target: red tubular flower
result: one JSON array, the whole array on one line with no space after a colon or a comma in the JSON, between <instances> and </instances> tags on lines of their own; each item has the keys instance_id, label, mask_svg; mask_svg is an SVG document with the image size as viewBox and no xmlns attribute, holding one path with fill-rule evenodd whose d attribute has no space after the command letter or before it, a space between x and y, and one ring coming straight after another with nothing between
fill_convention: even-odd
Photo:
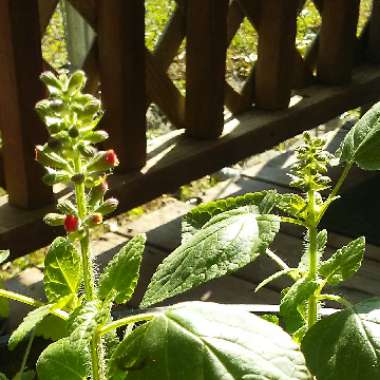
<instances>
[{"instance_id":1,"label":"red tubular flower","mask_svg":"<svg viewBox=\"0 0 380 380\"><path fill-rule=\"evenodd\" d=\"M104 159L111 167L115 167L119 165L119 161L117 156L113 149L106 151Z\"/></svg>"},{"instance_id":2,"label":"red tubular flower","mask_svg":"<svg viewBox=\"0 0 380 380\"><path fill-rule=\"evenodd\" d=\"M77 230L78 228L78 218L74 215L67 215L64 221L64 227L67 232L73 232Z\"/></svg>"}]
</instances>

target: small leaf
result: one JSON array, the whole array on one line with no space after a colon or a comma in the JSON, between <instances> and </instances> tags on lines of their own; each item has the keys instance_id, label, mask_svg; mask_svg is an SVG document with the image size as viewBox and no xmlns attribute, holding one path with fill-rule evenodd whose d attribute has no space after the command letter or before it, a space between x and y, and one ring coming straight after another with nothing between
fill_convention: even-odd
<instances>
[{"instance_id":1,"label":"small leaf","mask_svg":"<svg viewBox=\"0 0 380 380\"><path fill-rule=\"evenodd\" d=\"M336 285L348 279L360 269L365 250L365 238L361 237L351 242L346 246L336 251L331 258L321 264L319 271L320 275L327 280L328 284L332 285Z\"/></svg>"},{"instance_id":2,"label":"small leaf","mask_svg":"<svg viewBox=\"0 0 380 380\"><path fill-rule=\"evenodd\" d=\"M41 354L37 362L37 371L39 380L61 380L65 379L76 380L87 380L91 375L91 359L88 347L88 344L83 341L74 341L69 338L64 338L48 346Z\"/></svg>"},{"instance_id":3,"label":"small leaf","mask_svg":"<svg viewBox=\"0 0 380 380\"><path fill-rule=\"evenodd\" d=\"M301 328L304 324L304 319L302 315L302 309L305 305L305 301L313 294L318 287L318 283L314 281L310 281L303 278L295 283L290 287L281 301L280 310L280 315L283 319L285 323L286 329L291 335Z\"/></svg>"},{"instance_id":4,"label":"small leaf","mask_svg":"<svg viewBox=\"0 0 380 380\"><path fill-rule=\"evenodd\" d=\"M352 307L322 319L313 326L307 333L302 342L302 350L305 355L308 366L318 380L372 380L380 378L380 298L362 302Z\"/></svg>"},{"instance_id":5,"label":"small leaf","mask_svg":"<svg viewBox=\"0 0 380 380\"><path fill-rule=\"evenodd\" d=\"M341 148L342 153L339 161L351 164L356 163L361 168L365 170L376 170L380 169L380 102L372 107L355 125L346 136L342 143Z\"/></svg>"},{"instance_id":6,"label":"small leaf","mask_svg":"<svg viewBox=\"0 0 380 380\"><path fill-rule=\"evenodd\" d=\"M99 311L98 307L100 303L96 301L92 301L83 304L74 311L70 316L68 323L68 331L70 335L71 339L76 340L74 341L83 340L88 341L92 339L93 333L97 326L97 318Z\"/></svg>"},{"instance_id":7,"label":"small leaf","mask_svg":"<svg viewBox=\"0 0 380 380\"><path fill-rule=\"evenodd\" d=\"M273 240L279 229L280 223L279 218L274 215L260 215L256 206L247 206L219 214L214 217L197 233L188 241L179 247L163 261L154 275L142 301L141 307L146 307L152 304L157 303L213 279L235 271L253 261L264 251Z\"/></svg>"},{"instance_id":8,"label":"small leaf","mask_svg":"<svg viewBox=\"0 0 380 380\"><path fill-rule=\"evenodd\" d=\"M1 264L7 260L10 255L10 251L8 250L0 250L0 264Z\"/></svg>"},{"instance_id":9,"label":"small leaf","mask_svg":"<svg viewBox=\"0 0 380 380\"><path fill-rule=\"evenodd\" d=\"M182 243L186 242L186 240L190 238L197 232L213 217L223 212L246 206L257 206L261 214L266 214L271 212L276 202L277 192L273 190L269 191L265 191L253 193L248 193L241 196L226 198L206 203L192 209L189 213L184 216L182 224Z\"/></svg>"},{"instance_id":10,"label":"small leaf","mask_svg":"<svg viewBox=\"0 0 380 380\"><path fill-rule=\"evenodd\" d=\"M186 380L256 379L287 380L312 380L298 347L281 328L247 312L242 312L231 306L198 302L190 302L173 306L160 314L153 320L134 330L117 348L110 361L111 379L122 378L126 380L148 379L163 380L171 379Z\"/></svg>"},{"instance_id":11,"label":"small leaf","mask_svg":"<svg viewBox=\"0 0 380 380\"><path fill-rule=\"evenodd\" d=\"M275 207L284 212L290 216L299 219L304 220L306 216L305 214L306 206L307 206L305 200L300 195L289 193L291 194L278 194L278 199Z\"/></svg>"},{"instance_id":12,"label":"small leaf","mask_svg":"<svg viewBox=\"0 0 380 380\"><path fill-rule=\"evenodd\" d=\"M141 262L145 247L146 238L144 234L136 236L123 247L113 258L108 264L99 278L99 285L98 292L99 298L103 300L108 299L113 299L116 303L121 304L129 301L133 294L138 281Z\"/></svg>"},{"instance_id":13,"label":"small leaf","mask_svg":"<svg viewBox=\"0 0 380 380\"><path fill-rule=\"evenodd\" d=\"M48 316L52 308L52 305L44 305L28 313L16 330L14 331L9 339L8 345L10 350L13 350L39 323L47 316Z\"/></svg>"},{"instance_id":14,"label":"small leaf","mask_svg":"<svg viewBox=\"0 0 380 380\"><path fill-rule=\"evenodd\" d=\"M81 281L81 259L79 254L74 245L64 238L59 237L54 240L49 249L45 261L45 266L44 287L47 298L50 302L54 302L66 295L76 295Z\"/></svg>"},{"instance_id":15,"label":"small leaf","mask_svg":"<svg viewBox=\"0 0 380 380\"><path fill-rule=\"evenodd\" d=\"M40 336L47 340L51 340L56 341L63 338L67 336L67 321L60 318L54 315L50 314L43 319L37 326L35 332L36 336Z\"/></svg>"},{"instance_id":16,"label":"small leaf","mask_svg":"<svg viewBox=\"0 0 380 380\"><path fill-rule=\"evenodd\" d=\"M17 373L12 380L33 380L36 378L36 374L35 371L31 370L27 370L22 373L23 374ZM1 380L1 376L0 375L0 380Z\"/></svg>"}]
</instances>

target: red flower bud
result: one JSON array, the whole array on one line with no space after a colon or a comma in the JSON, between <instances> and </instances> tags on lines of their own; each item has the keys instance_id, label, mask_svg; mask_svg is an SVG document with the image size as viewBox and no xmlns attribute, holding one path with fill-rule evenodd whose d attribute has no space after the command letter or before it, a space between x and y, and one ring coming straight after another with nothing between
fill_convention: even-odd
<instances>
[{"instance_id":1,"label":"red flower bud","mask_svg":"<svg viewBox=\"0 0 380 380\"><path fill-rule=\"evenodd\" d=\"M119 165L119 161L117 156L113 149L106 151L105 157L104 157L106 162L111 166L114 167Z\"/></svg>"},{"instance_id":2,"label":"red flower bud","mask_svg":"<svg viewBox=\"0 0 380 380\"><path fill-rule=\"evenodd\" d=\"M73 232L77 230L78 228L78 218L74 215L67 215L64 222L64 227L67 232Z\"/></svg>"}]
</instances>

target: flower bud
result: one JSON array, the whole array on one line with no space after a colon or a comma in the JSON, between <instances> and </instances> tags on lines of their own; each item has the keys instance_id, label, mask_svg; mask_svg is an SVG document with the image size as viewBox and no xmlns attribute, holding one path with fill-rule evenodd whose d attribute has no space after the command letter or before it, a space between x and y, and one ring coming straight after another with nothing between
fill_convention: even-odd
<instances>
[{"instance_id":1,"label":"flower bud","mask_svg":"<svg viewBox=\"0 0 380 380\"><path fill-rule=\"evenodd\" d=\"M86 77L83 71L79 70L75 72L74 72L69 79L67 89L68 94L72 96L76 94L81 91L84 87L86 83Z\"/></svg>"},{"instance_id":2,"label":"flower bud","mask_svg":"<svg viewBox=\"0 0 380 380\"><path fill-rule=\"evenodd\" d=\"M73 203L68 199L66 199L64 200L59 202L56 207L59 212L66 215L75 215L77 214L77 210Z\"/></svg>"},{"instance_id":3,"label":"flower bud","mask_svg":"<svg viewBox=\"0 0 380 380\"><path fill-rule=\"evenodd\" d=\"M68 164L67 161L57 154L53 152L45 152L45 148L41 145L37 145L35 149L35 159L44 166L50 167L56 169L63 169L67 168Z\"/></svg>"},{"instance_id":4,"label":"flower bud","mask_svg":"<svg viewBox=\"0 0 380 380\"><path fill-rule=\"evenodd\" d=\"M106 151L102 151L97 154L90 163L87 168L90 171L102 171L110 169L115 167L119 165L119 161L116 154L115 153L113 149Z\"/></svg>"},{"instance_id":5,"label":"flower bud","mask_svg":"<svg viewBox=\"0 0 380 380\"><path fill-rule=\"evenodd\" d=\"M56 95L60 93L62 89L61 83L57 77L51 72L45 72L40 75L40 80L47 86L48 90L51 95Z\"/></svg>"},{"instance_id":6,"label":"flower bud","mask_svg":"<svg viewBox=\"0 0 380 380\"><path fill-rule=\"evenodd\" d=\"M89 217L87 220L87 225L90 227L94 227L94 226L102 224L103 220L103 216L101 213L97 212L89 216Z\"/></svg>"},{"instance_id":7,"label":"flower bud","mask_svg":"<svg viewBox=\"0 0 380 380\"><path fill-rule=\"evenodd\" d=\"M90 207L94 207L98 202L102 201L105 194L108 190L109 189L108 184L105 179L101 184L91 189L89 193L88 199L88 203Z\"/></svg>"},{"instance_id":8,"label":"flower bud","mask_svg":"<svg viewBox=\"0 0 380 380\"><path fill-rule=\"evenodd\" d=\"M66 217L66 216L61 214L55 213L48 213L43 219L43 220L47 225L52 226L59 226L64 225Z\"/></svg>"},{"instance_id":9,"label":"flower bud","mask_svg":"<svg viewBox=\"0 0 380 380\"><path fill-rule=\"evenodd\" d=\"M117 199L115 198L110 198L106 200L94 211L103 215L105 215L109 214L113 212L117 209L119 203Z\"/></svg>"},{"instance_id":10,"label":"flower bud","mask_svg":"<svg viewBox=\"0 0 380 380\"><path fill-rule=\"evenodd\" d=\"M80 184L84 182L85 178L84 174L80 173L76 174L71 177L71 181L75 184Z\"/></svg>"},{"instance_id":11,"label":"flower bud","mask_svg":"<svg viewBox=\"0 0 380 380\"><path fill-rule=\"evenodd\" d=\"M64 220L64 227L67 232L73 232L77 230L78 228L78 218L74 215L66 215L65 219Z\"/></svg>"},{"instance_id":12,"label":"flower bud","mask_svg":"<svg viewBox=\"0 0 380 380\"><path fill-rule=\"evenodd\" d=\"M79 130L75 127L71 127L69 130L69 136L72 138L77 138L79 135Z\"/></svg>"},{"instance_id":13,"label":"flower bud","mask_svg":"<svg viewBox=\"0 0 380 380\"><path fill-rule=\"evenodd\" d=\"M96 148L93 147L89 145L79 144L78 147L78 149L83 156L89 158L93 157L97 152Z\"/></svg>"},{"instance_id":14,"label":"flower bud","mask_svg":"<svg viewBox=\"0 0 380 380\"><path fill-rule=\"evenodd\" d=\"M86 140L89 142L94 143L94 144L102 142L108 139L109 137L108 133L107 132L102 130L97 130L99 131L92 131L85 135L84 138Z\"/></svg>"},{"instance_id":15,"label":"flower bud","mask_svg":"<svg viewBox=\"0 0 380 380\"><path fill-rule=\"evenodd\" d=\"M50 149L57 151L57 150L61 149L62 145L62 142L56 138L50 137L48 141L48 145Z\"/></svg>"},{"instance_id":16,"label":"flower bud","mask_svg":"<svg viewBox=\"0 0 380 380\"><path fill-rule=\"evenodd\" d=\"M70 177L66 171L58 171L50 170L42 177L42 181L47 185L52 186L59 183L66 183L70 181Z\"/></svg>"}]
</instances>

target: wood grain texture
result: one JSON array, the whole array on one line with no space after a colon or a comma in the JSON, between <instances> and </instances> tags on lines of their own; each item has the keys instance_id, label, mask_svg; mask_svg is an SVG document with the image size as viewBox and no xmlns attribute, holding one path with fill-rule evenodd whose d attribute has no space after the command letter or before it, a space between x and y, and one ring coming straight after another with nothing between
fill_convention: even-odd
<instances>
[{"instance_id":1,"label":"wood grain texture","mask_svg":"<svg viewBox=\"0 0 380 380\"><path fill-rule=\"evenodd\" d=\"M106 111L103 124L110 134L109 146L115 149L121 160L120 170L126 171L141 168L146 162L146 128L145 107L146 101L145 84L145 42L144 38L145 24L145 18L144 3L139 0L131 0L127 1L119 0L110 1L100 0L97 4L97 24L99 55L99 65L102 90L102 98Z\"/></svg>"},{"instance_id":2,"label":"wood grain texture","mask_svg":"<svg viewBox=\"0 0 380 380\"><path fill-rule=\"evenodd\" d=\"M33 160L35 144L46 142L47 136L45 129L34 111L34 106L36 102L45 96L44 89L38 78L43 69L42 61L38 4L37 0L22 2L14 0L0 1L0 126L4 143L3 150L3 156L5 180L10 202L14 205L28 208L39 207L51 201L50 189L42 184L41 178L43 171L39 164Z\"/></svg>"},{"instance_id":3,"label":"wood grain texture","mask_svg":"<svg viewBox=\"0 0 380 380\"><path fill-rule=\"evenodd\" d=\"M256 65L255 96L255 102L257 106L262 109L271 110L282 109L288 106L290 99L292 80L293 75L292 68L294 63L295 47L296 21L298 6L298 0L262 0L261 5L259 29L258 59Z\"/></svg>"},{"instance_id":4,"label":"wood grain texture","mask_svg":"<svg viewBox=\"0 0 380 380\"><path fill-rule=\"evenodd\" d=\"M224 92L227 38L227 22L228 0L190 0L187 5L187 20L186 81L186 117L187 135L202 139L216 138L222 133L224 122Z\"/></svg>"},{"instance_id":5,"label":"wood grain texture","mask_svg":"<svg viewBox=\"0 0 380 380\"><path fill-rule=\"evenodd\" d=\"M359 12L360 0L331 0L323 2L322 17L322 22L319 41L319 49L317 67L318 78L322 83L331 84L342 84L350 81L353 67L356 42L356 34Z\"/></svg>"}]
</instances>

